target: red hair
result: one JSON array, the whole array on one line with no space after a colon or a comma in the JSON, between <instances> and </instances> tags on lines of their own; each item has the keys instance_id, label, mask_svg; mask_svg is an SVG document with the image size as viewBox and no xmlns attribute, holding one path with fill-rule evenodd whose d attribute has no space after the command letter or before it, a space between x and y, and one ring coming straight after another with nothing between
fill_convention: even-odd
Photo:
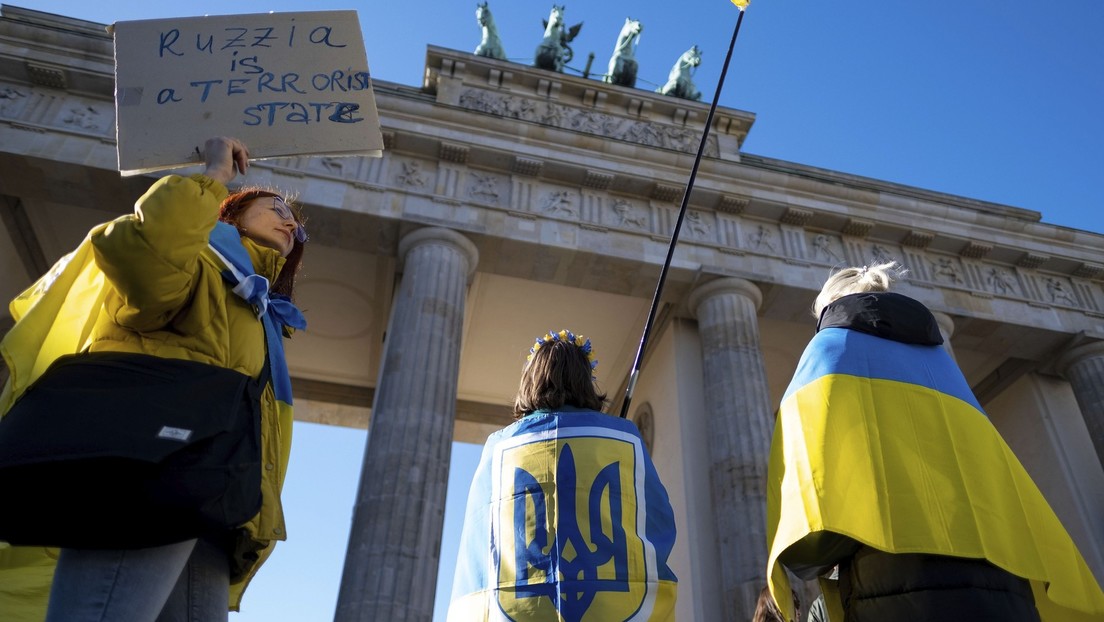
<instances>
[{"instance_id":1,"label":"red hair","mask_svg":"<svg viewBox=\"0 0 1104 622\"><path fill-rule=\"evenodd\" d=\"M256 187L251 187L232 193L221 203L218 219L238 228L241 216L253 200L264 197L279 197L287 202L283 196L275 192ZM270 293L280 294L292 298L293 294L295 278L301 266L304 249L304 244L295 239L291 250L287 256L283 268L270 287ZM303 220L298 206L289 203L297 222L302 224Z\"/></svg>"}]
</instances>

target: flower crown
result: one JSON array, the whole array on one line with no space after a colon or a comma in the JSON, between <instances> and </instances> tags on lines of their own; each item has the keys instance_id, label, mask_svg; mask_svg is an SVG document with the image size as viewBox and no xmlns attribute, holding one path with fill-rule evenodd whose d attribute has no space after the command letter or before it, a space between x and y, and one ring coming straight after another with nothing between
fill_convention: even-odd
<instances>
[{"instance_id":1,"label":"flower crown","mask_svg":"<svg viewBox=\"0 0 1104 622\"><path fill-rule=\"evenodd\" d=\"M592 375L598 363L594 356L591 340L581 335L577 335L565 329L558 332L550 331L542 337L536 339L534 346L530 349L530 353L527 358L527 364L532 361L538 350L542 347L557 342L561 342L570 343L580 348L585 355L589 363Z\"/></svg>"}]
</instances>

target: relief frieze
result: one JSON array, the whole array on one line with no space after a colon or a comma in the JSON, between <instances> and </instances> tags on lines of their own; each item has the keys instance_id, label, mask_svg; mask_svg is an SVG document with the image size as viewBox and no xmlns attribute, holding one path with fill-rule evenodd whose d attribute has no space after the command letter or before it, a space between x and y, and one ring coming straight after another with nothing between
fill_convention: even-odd
<instances>
[{"instance_id":1,"label":"relief frieze","mask_svg":"<svg viewBox=\"0 0 1104 622\"><path fill-rule=\"evenodd\" d=\"M775 244L773 231L760 223L755 230L749 233L747 237L748 248L758 252L764 252L779 253Z\"/></svg>"},{"instance_id":2,"label":"relief frieze","mask_svg":"<svg viewBox=\"0 0 1104 622\"><path fill-rule=\"evenodd\" d=\"M77 104L69 107L62 119L62 123L82 130L91 131L98 131L103 129L103 116L95 107Z\"/></svg>"},{"instance_id":3,"label":"relief frieze","mask_svg":"<svg viewBox=\"0 0 1104 622\"><path fill-rule=\"evenodd\" d=\"M1046 292L1043 296L1043 301L1055 305L1080 307L1081 305L1076 299L1068 283L1061 279L1049 276L1045 276L1041 279Z\"/></svg>"},{"instance_id":4,"label":"relief frieze","mask_svg":"<svg viewBox=\"0 0 1104 622\"><path fill-rule=\"evenodd\" d=\"M421 161L415 160L404 160L400 162L400 169L396 174L394 178L395 182L400 186L415 189L426 189L429 178L427 172L423 170Z\"/></svg>"},{"instance_id":5,"label":"relief frieze","mask_svg":"<svg viewBox=\"0 0 1104 622\"><path fill-rule=\"evenodd\" d=\"M934 281L953 285L963 285L965 282L960 273L960 268L952 259L941 257L933 260L929 260L930 272Z\"/></svg>"},{"instance_id":6,"label":"relief frieze","mask_svg":"<svg viewBox=\"0 0 1104 622\"><path fill-rule=\"evenodd\" d=\"M575 196L573 192L568 190L553 190L546 193L541 197L540 206L541 213L551 216L558 216L574 218L578 215L575 204Z\"/></svg>"},{"instance_id":7,"label":"relief frieze","mask_svg":"<svg viewBox=\"0 0 1104 622\"><path fill-rule=\"evenodd\" d=\"M881 264L888 263L892 261L898 261L900 264L900 260L896 259L894 253L888 248L884 246L876 244L872 244L870 251L870 256L875 264Z\"/></svg>"},{"instance_id":8,"label":"relief frieze","mask_svg":"<svg viewBox=\"0 0 1104 622\"><path fill-rule=\"evenodd\" d=\"M622 227L638 229L642 230L647 228L647 220L646 215L639 212L637 208L630 201L623 199L615 199L612 204L611 208L615 215L616 224Z\"/></svg>"},{"instance_id":9,"label":"relief frieze","mask_svg":"<svg viewBox=\"0 0 1104 622\"><path fill-rule=\"evenodd\" d=\"M845 262L842 256L842 247L837 253L838 242L828 235L822 234L816 234L811 237L810 248L811 246L811 260L834 265L841 265Z\"/></svg>"},{"instance_id":10,"label":"relief frieze","mask_svg":"<svg viewBox=\"0 0 1104 622\"><path fill-rule=\"evenodd\" d=\"M1021 289L1017 282L1015 275L1010 271L994 266L988 266L983 273L983 284L985 289L994 294L1004 296L1017 296L1021 295Z\"/></svg>"},{"instance_id":11,"label":"relief frieze","mask_svg":"<svg viewBox=\"0 0 1104 622\"><path fill-rule=\"evenodd\" d=\"M344 158L327 156L329 157L324 157L316 158L321 169L325 174L343 177L345 170L345 162Z\"/></svg>"},{"instance_id":12,"label":"relief frieze","mask_svg":"<svg viewBox=\"0 0 1104 622\"><path fill-rule=\"evenodd\" d=\"M500 201L501 195L499 188L499 183L500 179L495 175L487 173L472 173L470 176L470 184L468 190L468 196L477 201L493 205L498 205Z\"/></svg>"},{"instance_id":13,"label":"relief frieze","mask_svg":"<svg viewBox=\"0 0 1104 622\"><path fill-rule=\"evenodd\" d=\"M689 210L686 215L686 224L688 232L692 237L705 240L711 239L713 230L712 226L706 219L706 215L702 212L695 210Z\"/></svg>"},{"instance_id":14,"label":"relief frieze","mask_svg":"<svg viewBox=\"0 0 1104 622\"><path fill-rule=\"evenodd\" d=\"M497 116L593 134L639 144L690 153L696 152L700 138L700 131L683 127L673 127L651 122L627 119L591 110L580 110L569 106L512 95L505 95L467 88L460 96L459 105L464 108L492 114ZM705 156L718 157L719 151L715 138L710 138L705 151Z\"/></svg>"},{"instance_id":15,"label":"relief frieze","mask_svg":"<svg viewBox=\"0 0 1104 622\"><path fill-rule=\"evenodd\" d=\"M21 89L8 86L0 87L0 115L7 117L14 117L26 102L28 93Z\"/></svg>"}]
</instances>

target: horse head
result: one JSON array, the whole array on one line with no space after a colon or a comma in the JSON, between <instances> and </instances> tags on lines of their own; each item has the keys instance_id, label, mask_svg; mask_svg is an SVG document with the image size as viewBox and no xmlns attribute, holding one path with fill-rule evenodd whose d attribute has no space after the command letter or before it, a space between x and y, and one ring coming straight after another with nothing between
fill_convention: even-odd
<instances>
[{"instance_id":1,"label":"horse head","mask_svg":"<svg viewBox=\"0 0 1104 622\"><path fill-rule=\"evenodd\" d=\"M640 21L627 18L618 38L616 48L621 54L632 54L633 46L637 42L642 30L642 25Z\"/></svg>"},{"instance_id":2,"label":"horse head","mask_svg":"<svg viewBox=\"0 0 1104 622\"><path fill-rule=\"evenodd\" d=\"M545 35L547 36L551 35L554 31L562 31L564 24L564 13L565 7L561 5L553 5L548 19L543 21L545 28Z\"/></svg>"},{"instance_id":3,"label":"horse head","mask_svg":"<svg viewBox=\"0 0 1104 622\"><path fill-rule=\"evenodd\" d=\"M620 32L614 50L609 62L607 74L603 78L604 82L625 86L634 87L636 81L637 63L634 57L636 44L642 31L641 21L626 17L625 23Z\"/></svg>"},{"instance_id":4,"label":"horse head","mask_svg":"<svg viewBox=\"0 0 1104 622\"><path fill-rule=\"evenodd\" d=\"M697 45L694 46L682 54L679 60L679 64L685 68L698 67L701 63L701 52Z\"/></svg>"},{"instance_id":5,"label":"horse head","mask_svg":"<svg viewBox=\"0 0 1104 622\"><path fill-rule=\"evenodd\" d=\"M561 5L553 5L548 20L542 20L545 27L544 37L536 52L535 65L542 68L562 72L564 65L573 58L573 52L567 44L572 41L581 29L582 23L577 24L569 28L565 28L564 13L565 7Z\"/></svg>"},{"instance_id":6,"label":"horse head","mask_svg":"<svg viewBox=\"0 0 1104 622\"><path fill-rule=\"evenodd\" d=\"M505 60L506 56L496 28L493 16L487 2L483 1L477 4L476 18L483 32L482 40L474 51L476 55Z\"/></svg>"}]
</instances>

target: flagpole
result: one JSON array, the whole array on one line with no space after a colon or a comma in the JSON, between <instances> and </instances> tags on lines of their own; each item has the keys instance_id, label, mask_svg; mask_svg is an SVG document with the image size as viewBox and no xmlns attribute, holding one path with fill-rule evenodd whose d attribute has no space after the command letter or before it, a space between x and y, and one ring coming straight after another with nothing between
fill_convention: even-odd
<instances>
[{"instance_id":1,"label":"flagpole","mask_svg":"<svg viewBox=\"0 0 1104 622\"><path fill-rule=\"evenodd\" d=\"M740 12L724 62L696 155L685 190L664 263L662 267L652 300L647 321L644 328L635 358L620 413L621 418L627 417L636 383L640 370L648 339L654 323L665 282L677 243L693 187L704 151L709 133L744 15L744 9L740 8Z\"/></svg>"}]
</instances>

